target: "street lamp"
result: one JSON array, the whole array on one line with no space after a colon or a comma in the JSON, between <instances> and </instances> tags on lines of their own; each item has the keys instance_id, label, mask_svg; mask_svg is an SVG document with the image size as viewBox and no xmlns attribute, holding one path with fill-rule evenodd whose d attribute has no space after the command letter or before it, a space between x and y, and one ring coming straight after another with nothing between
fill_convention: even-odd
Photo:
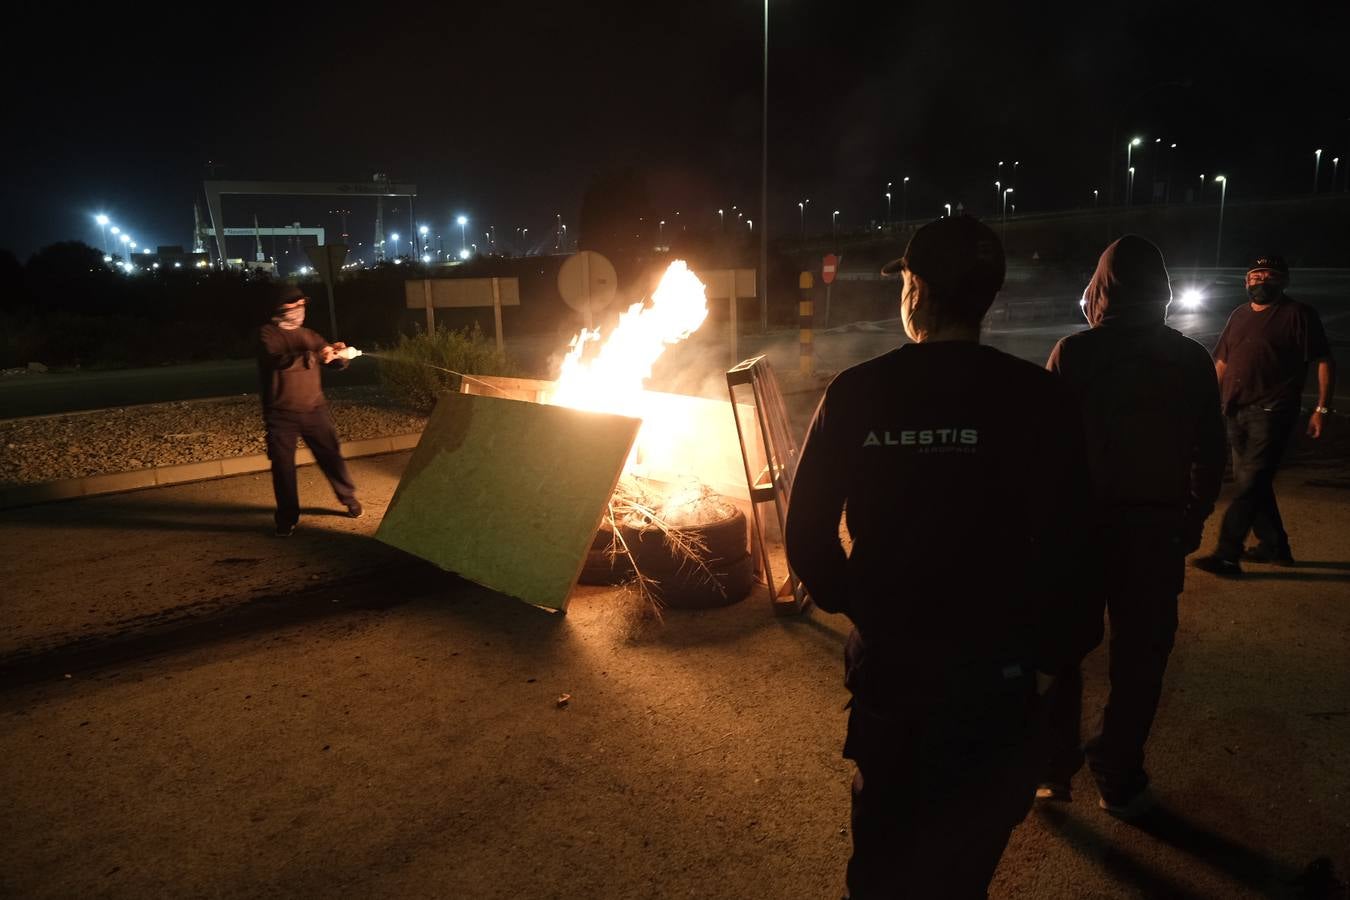
<instances>
[{"instance_id":1,"label":"street lamp","mask_svg":"<svg viewBox=\"0 0 1350 900\"><path fill-rule=\"evenodd\" d=\"M1333 157L1333 181L1332 192L1335 193L1338 182L1338 169L1339 157Z\"/></svg>"},{"instance_id":2,"label":"street lamp","mask_svg":"<svg viewBox=\"0 0 1350 900\"><path fill-rule=\"evenodd\" d=\"M391 239L394 244L394 252L395 260L397 261L399 257L398 248L398 243L401 236L397 233L391 233Z\"/></svg>"},{"instance_id":3,"label":"street lamp","mask_svg":"<svg viewBox=\"0 0 1350 900\"><path fill-rule=\"evenodd\" d=\"M892 201L892 195L891 190L892 186L892 182L887 182L886 186L886 190L884 194L887 204L887 210L885 224L889 227L891 221L892 209L891 203Z\"/></svg>"},{"instance_id":4,"label":"street lamp","mask_svg":"<svg viewBox=\"0 0 1350 900\"><path fill-rule=\"evenodd\" d=\"M1323 150L1319 147L1315 152L1315 166L1313 188L1313 193L1317 193L1320 171L1320 161Z\"/></svg>"},{"instance_id":5,"label":"street lamp","mask_svg":"<svg viewBox=\"0 0 1350 900\"><path fill-rule=\"evenodd\" d=\"M1020 161L1014 160L1013 167L1012 178L1008 184L1015 186L1017 175L1017 169L1020 164Z\"/></svg>"},{"instance_id":6,"label":"street lamp","mask_svg":"<svg viewBox=\"0 0 1350 900\"><path fill-rule=\"evenodd\" d=\"M1217 239L1216 242L1216 258L1215 269L1219 267L1221 247L1224 206L1226 198L1226 190L1227 180L1224 175L1217 175L1215 181L1221 184L1221 200L1219 214Z\"/></svg>"},{"instance_id":7,"label":"street lamp","mask_svg":"<svg viewBox=\"0 0 1350 900\"><path fill-rule=\"evenodd\" d=\"M120 242L125 246L130 243L131 239L130 236L125 233L121 233L119 237Z\"/></svg>"},{"instance_id":8,"label":"street lamp","mask_svg":"<svg viewBox=\"0 0 1350 900\"><path fill-rule=\"evenodd\" d=\"M944 206L946 213L945 212L946 217L950 217L951 213L952 207L950 203L945 203Z\"/></svg>"},{"instance_id":9,"label":"street lamp","mask_svg":"<svg viewBox=\"0 0 1350 900\"><path fill-rule=\"evenodd\" d=\"M665 220L659 220L658 225L658 240L659 244L663 244L663 237L664 225L666 224Z\"/></svg>"},{"instance_id":10,"label":"street lamp","mask_svg":"<svg viewBox=\"0 0 1350 900\"><path fill-rule=\"evenodd\" d=\"M834 210L832 214L832 237L837 239L837 218L840 213L840 210Z\"/></svg>"},{"instance_id":11,"label":"street lamp","mask_svg":"<svg viewBox=\"0 0 1350 900\"><path fill-rule=\"evenodd\" d=\"M1001 195L1002 187L1002 183L999 181L995 181L996 195L996 206L998 202Z\"/></svg>"},{"instance_id":12,"label":"street lamp","mask_svg":"<svg viewBox=\"0 0 1350 900\"><path fill-rule=\"evenodd\" d=\"M1006 246L1006 226L1008 203L1008 194L1015 192L1011 186L1002 191L1002 240Z\"/></svg>"},{"instance_id":13,"label":"street lamp","mask_svg":"<svg viewBox=\"0 0 1350 900\"><path fill-rule=\"evenodd\" d=\"M719 232L724 231L724 209L718 209L717 212L719 216Z\"/></svg>"},{"instance_id":14,"label":"street lamp","mask_svg":"<svg viewBox=\"0 0 1350 900\"><path fill-rule=\"evenodd\" d=\"M1131 206L1133 178L1134 170L1132 166L1132 151L1134 147L1139 146L1142 142L1142 138L1136 137L1127 143L1127 160L1128 186L1125 203L1126 207Z\"/></svg>"},{"instance_id":15,"label":"street lamp","mask_svg":"<svg viewBox=\"0 0 1350 900\"><path fill-rule=\"evenodd\" d=\"M907 225L907 188L910 177L907 176L902 179L902 231Z\"/></svg>"},{"instance_id":16,"label":"street lamp","mask_svg":"<svg viewBox=\"0 0 1350 900\"><path fill-rule=\"evenodd\" d=\"M801 220L801 237L804 242L806 236L805 221L805 208L810 202L809 198L798 203Z\"/></svg>"},{"instance_id":17,"label":"street lamp","mask_svg":"<svg viewBox=\"0 0 1350 900\"><path fill-rule=\"evenodd\" d=\"M109 219L105 214L100 214L95 217L97 224L101 227L102 233L102 238L105 256L108 254L107 233L107 227L109 224Z\"/></svg>"},{"instance_id":18,"label":"street lamp","mask_svg":"<svg viewBox=\"0 0 1350 900\"><path fill-rule=\"evenodd\" d=\"M1202 202L1203 196L1203 189L1206 182L1206 177L1205 173L1201 173L1199 177L1199 192L1197 195L1197 203Z\"/></svg>"},{"instance_id":19,"label":"street lamp","mask_svg":"<svg viewBox=\"0 0 1350 900\"><path fill-rule=\"evenodd\" d=\"M456 223L461 227L461 250L467 249L466 235L467 217L463 215L459 215L456 220Z\"/></svg>"},{"instance_id":20,"label":"street lamp","mask_svg":"<svg viewBox=\"0 0 1350 900\"><path fill-rule=\"evenodd\" d=\"M421 225L418 230L421 240L420 239L421 247L421 253L425 255L427 248L427 238L429 231L428 225Z\"/></svg>"},{"instance_id":21,"label":"street lamp","mask_svg":"<svg viewBox=\"0 0 1350 900\"><path fill-rule=\"evenodd\" d=\"M560 213L555 213L556 220L555 239L555 249L561 252L562 246L562 230L563 228Z\"/></svg>"},{"instance_id":22,"label":"street lamp","mask_svg":"<svg viewBox=\"0 0 1350 900\"><path fill-rule=\"evenodd\" d=\"M1099 199L1099 189L1093 189L1094 204L1094 208L1098 207Z\"/></svg>"}]
</instances>

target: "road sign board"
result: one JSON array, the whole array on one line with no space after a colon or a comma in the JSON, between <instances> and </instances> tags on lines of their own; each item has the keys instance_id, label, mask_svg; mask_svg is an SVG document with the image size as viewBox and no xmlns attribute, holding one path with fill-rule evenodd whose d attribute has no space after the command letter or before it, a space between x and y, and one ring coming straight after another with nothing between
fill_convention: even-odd
<instances>
[{"instance_id":1,"label":"road sign board","mask_svg":"<svg viewBox=\"0 0 1350 900\"><path fill-rule=\"evenodd\" d=\"M324 283L328 285L333 284L348 254L348 247L340 244L327 244L323 245L306 245L305 250L316 272Z\"/></svg>"},{"instance_id":2,"label":"road sign board","mask_svg":"<svg viewBox=\"0 0 1350 900\"><path fill-rule=\"evenodd\" d=\"M839 262L838 257L834 254L828 254L823 258L822 271L822 282L827 285L832 283L835 278Z\"/></svg>"}]
</instances>

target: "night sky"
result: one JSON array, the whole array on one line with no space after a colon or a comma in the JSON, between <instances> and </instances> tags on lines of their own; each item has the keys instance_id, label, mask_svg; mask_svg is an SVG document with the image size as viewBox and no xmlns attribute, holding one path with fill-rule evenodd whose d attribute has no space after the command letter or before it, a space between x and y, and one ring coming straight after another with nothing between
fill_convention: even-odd
<instances>
[{"instance_id":1,"label":"night sky","mask_svg":"<svg viewBox=\"0 0 1350 900\"><path fill-rule=\"evenodd\" d=\"M585 187L597 174L628 164L644 170L657 208L693 227L716 227L716 208L737 205L758 218L762 3L726 0L716 3L393 4L357 14L285 4L157 7L107 4L95 12L54 4L18 15L10 36L36 53L7 55L9 124L1 245L23 258L43 244L71 238L100 243L91 215L104 210L145 244L190 244L192 207L210 164L217 179L367 180L377 170L420 186L415 217L458 237L452 216L470 215L470 241L491 222L502 236L522 225L541 237L551 232L555 212L574 224ZM1229 176L1229 201L1312 190L1315 148L1323 147L1322 190L1331 189L1331 156L1341 156L1339 187L1345 189L1350 158L1350 81L1345 42L1350 20L1341 3L1310 13L1289 4L1182 11L1183 4L1079 4L1057 13L1028 4L897 3L863 14L864 5L783 0L770 13L770 218L774 234L798 230L798 199L811 198L808 226L826 231L833 208L846 228L885 217L885 181L896 181L893 218L901 217L899 180L910 175L909 218L932 218L948 200L988 215L995 205L996 162L1020 160L1014 198L1021 212L1089 205L1094 187L1106 198L1114 128L1122 193L1126 136L1147 138L1137 157L1137 203L1169 169L1156 137L1179 144L1171 163L1174 199L1215 171ZM302 222L337 229L325 201L226 202L231 224ZM353 240L368 239L373 203L349 200Z\"/></svg>"}]
</instances>

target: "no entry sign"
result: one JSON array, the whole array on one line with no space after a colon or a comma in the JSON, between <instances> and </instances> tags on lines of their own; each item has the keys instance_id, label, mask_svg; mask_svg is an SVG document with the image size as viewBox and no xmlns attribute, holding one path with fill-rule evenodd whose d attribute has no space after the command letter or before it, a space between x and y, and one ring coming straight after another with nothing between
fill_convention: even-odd
<instances>
[{"instance_id":1,"label":"no entry sign","mask_svg":"<svg viewBox=\"0 0 1350 900\"><path fill-rule=\"evenodd\" d=\"M823 258L822 271L822 279L823 283L828 284L832 283L835 278L838 265L838 257L833 254L828 254Z\"/></svg>"}]
</instances>

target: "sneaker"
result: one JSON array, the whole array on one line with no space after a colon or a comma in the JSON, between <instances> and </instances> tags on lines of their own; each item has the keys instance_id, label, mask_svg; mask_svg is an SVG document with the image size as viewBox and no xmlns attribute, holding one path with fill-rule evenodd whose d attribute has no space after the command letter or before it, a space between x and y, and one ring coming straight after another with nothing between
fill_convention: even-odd
<instances>
[{"instance_id":1,"label":"sneaker","mask_svg":"<svg viewBox=\"0 0 1350 900\"><path fill-rule=\"evenodd\" d=\"M1257 546L1245 548L1242 554L1241 558L1248 561L1285 566L1293 566L1295 562L1288 547L1278 550L1272 550L1268 545L1257 545Z\"/></svg>"},{"instance_id":2,"label":"sneaker","mask_svg":"<svg viewBox=\"0 0 1350 900\"><path fill-rule=\"evenodd\" d=\"M1037 788L1034 797L1038 800L1061 802L1071 802L1072 798L1069 785L1057 782L1042 782Z\"/></svg>"},{"instance_id":3,"label":"sneaker","mask_svg":"<svg viewBox=\"0 0 1350 900\"><path fill-rule=\"evenodd\" d=\"M293 534L296 526L294 524L286 525L282 525L278 524L275 529L275 536L280 537L288 537Z\"/></svg>"},{"instance_id":4,"label":"sneaker","mask_svg":"<svg viewBox=\"0 0 1350 900\"><path fill-rule=\"evenodd\" d=\"M1196 558L1191 561L1192 567L1223 577L1236 577L1242 574L1241 565L1235 560L1229 559L1216 554Z\"/></svg>"},{"instance_id":5,"label":"sneaker","mask_svg":"<svg viewBox=\"0 0 1350 900\"><path fill-rule=\"evenodd\" d=\"M1114 799L1109 799L1104 795L1099 796L1099 807L1111 815L1124 820L1132 820L1140 817L1152 810L1157 804L1156 798L1151 789L1146 785L1127 800L1121 801Z\"/></svg>"},{"instance_id":6,"label":"sneaker","mask_svg":"<svg viewBox=\"0 0 1350 900\"><path fill-rule=\"evenodd\" d=\"M347 517L355 519L360 518L364 515L364 508L358 500L354 499L346 505L347 509Z\"/></svg>"}]
</instances>

